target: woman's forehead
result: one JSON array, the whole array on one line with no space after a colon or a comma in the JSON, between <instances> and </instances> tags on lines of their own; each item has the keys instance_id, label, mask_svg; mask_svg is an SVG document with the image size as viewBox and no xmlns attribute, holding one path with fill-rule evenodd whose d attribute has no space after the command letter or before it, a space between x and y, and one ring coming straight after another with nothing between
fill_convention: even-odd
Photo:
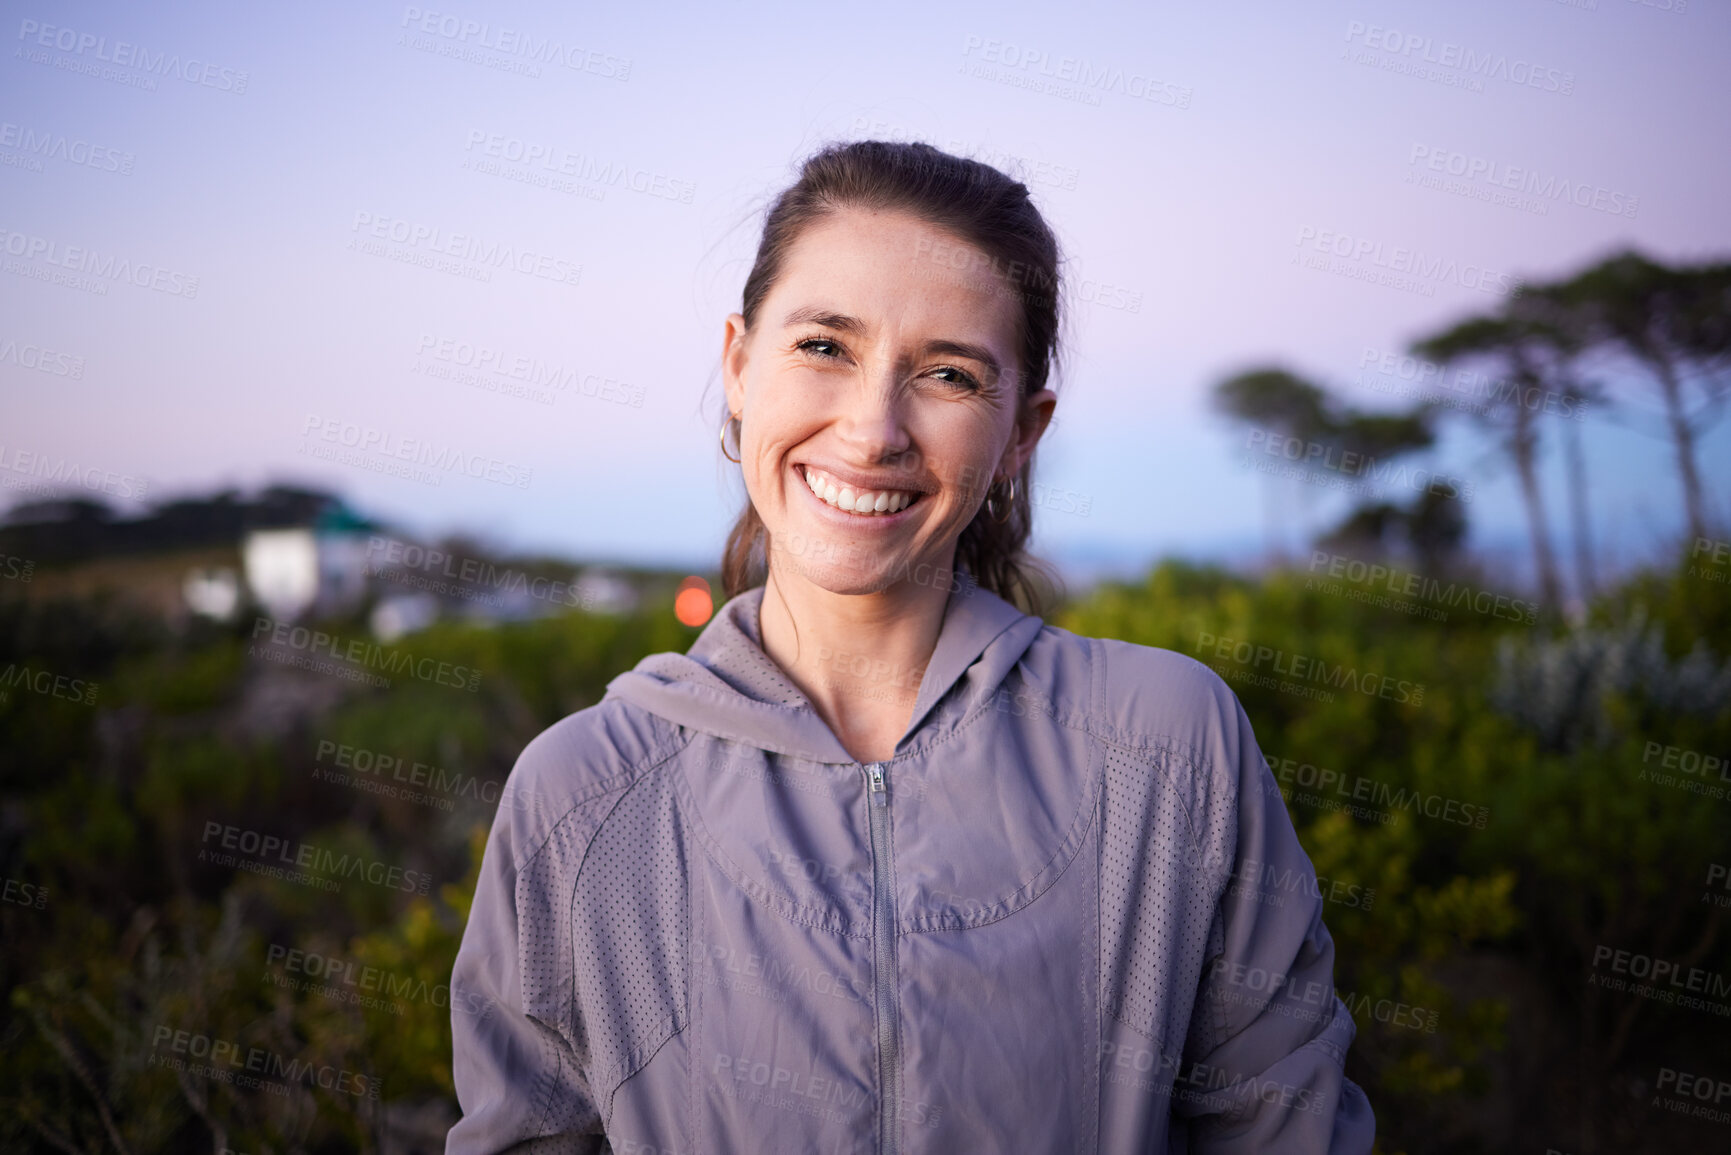
<instances>
[{"instance_id":1,"label":"woman's forehead","mask_svg":"<svg viewBox=\"0 0 1731 1155\"><path fill-rule=\"evenodd\" d=\"M973 340L1011 341L1016 326L1017 299L1006 270L983 251L943 229L904 213L838 210L804 229L787 253L776 284L765 298L766 315L772 324L799 323L818 311L854 318L878 336L886 329L928 336L931 326L964 327Z\"/></svg>"}]
</instances>

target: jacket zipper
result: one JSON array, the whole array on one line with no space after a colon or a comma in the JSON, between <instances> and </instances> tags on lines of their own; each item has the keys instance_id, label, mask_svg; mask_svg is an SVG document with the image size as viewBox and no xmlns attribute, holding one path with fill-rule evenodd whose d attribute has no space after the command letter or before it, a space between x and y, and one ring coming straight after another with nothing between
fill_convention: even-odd
<instances>
[{"instance_id":1,"label":"jacket zipper","mask_svg":"<svg viewBox=\"0 0 1731 1155\"><path fill-rule=\"evenodd\" d=\"M895 913L888 849L888 802L883 763L875 762L867 766L870 831L873 860L874 935L875 951L874 976L880 1088L879 1155L896 1155L899 1139L897 1082L899 1038L896 987Z\"/></svg>"}]
</instances>

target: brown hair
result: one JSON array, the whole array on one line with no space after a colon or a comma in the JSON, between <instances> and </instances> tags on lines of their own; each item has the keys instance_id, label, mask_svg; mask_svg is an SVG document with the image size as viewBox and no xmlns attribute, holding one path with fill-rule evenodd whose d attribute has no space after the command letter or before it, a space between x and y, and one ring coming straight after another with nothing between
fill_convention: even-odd
<instances>
[{"instance_id":1,"label":"brown hair","mask_svg":"<svg viewBox=\"0 0 1731 1155\"><path fill-rule=\"evenodd\" d=\"M788 251L805 229L842 207L905 211L960 238L988 255L994 289L1011 292L1021 304L1018 320L1019 390L1017 405L1047 385L1058 359L1060 259L1056 237L1031 200L1026 186L987 164L942 152L927 143L866 141L832 145L806 160L798 180L769 207L756 259L744 285L742 313L747 331L755 324L761 304L781 272ZM1031 497L1032 454L1017 476L1015 498L1008 519L998 523L984 504L957 540L955 563L980 585L1031 613L1040 614L1057 583L1049 568L1025 553L1032 526ZM726 541L721 573L727 599L763 583L767 575L767 529L748 498Z\"/></svg>"}]
</instances>

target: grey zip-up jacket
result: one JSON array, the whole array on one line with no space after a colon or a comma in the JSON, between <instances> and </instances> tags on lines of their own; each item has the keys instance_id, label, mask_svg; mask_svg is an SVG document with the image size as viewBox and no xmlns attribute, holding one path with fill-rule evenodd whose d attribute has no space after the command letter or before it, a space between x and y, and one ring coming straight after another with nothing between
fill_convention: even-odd
<instances>
[{"instance_id":1,"label":"grey zip-up jacket","mask_svg":"<svg viewBox=\"0 0 1731 1155\"><path fill-rule=\"evenodd\" d=\"M1375 1122L1367 1098L1342 1072L1355 1023L1332 987L1333 953L1320 888L1234 693L1206 666L1172 651L1076 635L1027 615L959 574L907 729L887 762L858 764L759 644L760 587L729 600L685 654L656 653L612 681L603 700L550 726L521 753L494 820L451 984L455 1085L463 1116L448 1134L447 1153L546 1150L652 1155L816 1153L1370 1152ZM848 655L824 655L868 679L873 671Z\"/></svg>"}]
</instances>

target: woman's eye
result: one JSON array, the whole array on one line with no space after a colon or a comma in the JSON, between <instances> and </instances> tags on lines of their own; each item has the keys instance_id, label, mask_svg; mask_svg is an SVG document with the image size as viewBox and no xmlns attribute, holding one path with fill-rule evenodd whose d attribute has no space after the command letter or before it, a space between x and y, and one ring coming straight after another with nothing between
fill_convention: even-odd
<instances>
[{"instance_id":1,"label":"woman's eye","mask_svg":"<svg viewBox=\"0 0 1731 1155\"><path fill-rule=\"evenodd\" d=\"M809 338L799 342L796 348L824 357L834 357L838 355L839 346L836 342L822 338Z\"/></svg>"},{"instance_id":2,"label":"woman's eye","mask_svg":"<svg viewBox=\"0 0 1731 1155\"><path fill-rule=\"evenodd\" d=\"M974 377L963 370L952 366L944 366L934 370L932 374L947 374L951 376L939 378L947 383L959 385L964 387L977 389L979 386L977 381Z\"/></svg>"}]
</instances>

